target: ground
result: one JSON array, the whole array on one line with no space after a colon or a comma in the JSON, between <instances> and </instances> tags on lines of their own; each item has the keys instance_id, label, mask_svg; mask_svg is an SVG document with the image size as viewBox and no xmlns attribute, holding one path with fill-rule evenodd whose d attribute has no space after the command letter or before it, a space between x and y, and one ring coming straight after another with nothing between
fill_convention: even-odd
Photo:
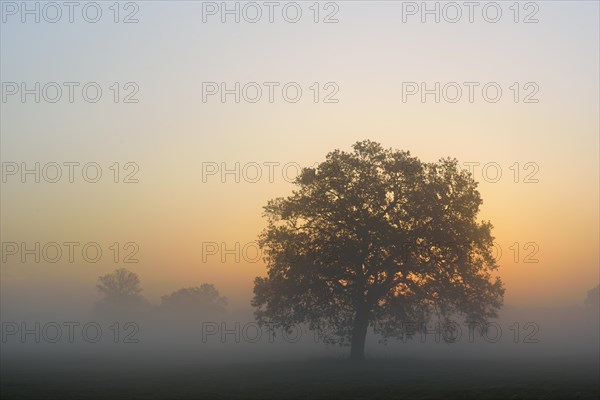
<instances>
[{"instance_id":1,"label":"ground","mask_svg":"<svg viewBox=\"0 0 600 400\"><path fill-rule=\"evenodd\" d=\"M484 399L599 399L599 362L592 358L550 358L537 360L509 359L500 361L415 359L369 360L362 365L354 365L342 360L313 360L292 362L250 363L211 366L204 363L185 362L139 363L120 363L116 365L91 358L83 365L70 359L53 365L38 361L36 363L2 359L1 394L3 399L83 399L87 398L140 399L258 398L265 399L438 399L461 398Z\"/></svg>"}]
</instances>

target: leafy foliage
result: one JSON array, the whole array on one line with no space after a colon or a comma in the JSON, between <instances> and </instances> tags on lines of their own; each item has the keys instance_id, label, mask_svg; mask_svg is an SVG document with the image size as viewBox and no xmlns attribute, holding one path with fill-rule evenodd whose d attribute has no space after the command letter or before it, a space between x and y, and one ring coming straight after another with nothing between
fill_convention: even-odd
<instances>
[{"instance_id":1,"label":"leafy foliage","mask_svg":"<svg viewBox=\"0 0 600 400\"><path fill-rule=\"evenodd\" d=\"M225 297L220 296L218 291L213 284L203 284L197 287L182 288L170 294L161 297L161 308L166 311L173 313L196 313L204 316L220 314L226 312L227 301Z\"/></svg>"},{"instance_id":2,"label":"leafy foliage","mask_svg":"<svg viewBox=\"0 0 600 400\"><path fill-rule=\"evenodd\" d=\"M137 274L124 268L119 268L111 273L98 277L99 282L96 286L99 291L103 295L103 299L97 304L97 310L105 312L126 311L130 311L137 308L144 307L148 305L146 301L141 295L142 290L139 278Z\"/></svg>"},{"instance_id":3,"label":"leafy foliage","mask_svg":"<svg viewBox=\"0 0 600 400\"><path fill-rule=\"evenodd\" d=\"M267 261L268 276L255 278L253 305L257 319L260 323L273 322L281 326L304 323L319 331L326 340L363 347L367 327L371 326L384 337L401 337L404 332L403 322L448 318L452 315L464 315L470 320L481 321L494 316L501 305L504 291L501 280L492 278L491 273L497 266L492 253L493 241L491 222L477 222L477 215L482 202L476 183L468 172L460 169L456 159L443 159L436 163L423 163L408 152L382 148L380 144L367 140L354 144L353 152L333 151L315 169L304 169L295 182L297 188L290 197L273 199L263 208L269 224L258 239Z\"/></svg>"}]
</instances>

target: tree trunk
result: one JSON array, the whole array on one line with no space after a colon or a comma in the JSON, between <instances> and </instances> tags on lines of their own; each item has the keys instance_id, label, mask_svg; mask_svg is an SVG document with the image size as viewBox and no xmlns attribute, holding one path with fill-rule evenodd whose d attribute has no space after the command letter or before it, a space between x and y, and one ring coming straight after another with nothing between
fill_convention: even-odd
<instances>
[{"instance_id":1,"label":"tree trunk","mask_svg":"<svg viewBox=\"0 0 600 400\"><path fill-rule=\"evenodd\" d=\"M358 308L355 319L353 329L351 341L351 345L350 360L355 361L364 361L365 357L364 353L365 347L366 336L369 324L369 313L367 307L363 306Z\"/></svg>"}]
</instances>

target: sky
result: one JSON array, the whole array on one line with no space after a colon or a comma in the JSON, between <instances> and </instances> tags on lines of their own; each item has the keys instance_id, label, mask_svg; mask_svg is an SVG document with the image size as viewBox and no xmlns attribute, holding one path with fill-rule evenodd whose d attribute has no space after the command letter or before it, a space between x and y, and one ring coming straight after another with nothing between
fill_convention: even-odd
<instances>
[{"instance_id":1,"label":"sky","mask_svg":"<svg viewBox=\"0 0 600 400\"><path fill-rule=\"evenodd\" d=\"M249 307L254 278L266 274L265 263L255 262L252 243L266 225L261 209L270 199L291 194L296 166L312 166L334 149L349 150L358 139L378 140L384 147L403 149L428 162L454 156L466 168L472 164L483 200L480 217L493 223L499 252L499 275L506 284L505 302L522 308L582 304L586 291L599 284L599 4L593 1L519 3L518 23L511 2L496 2L503 12L495 24L485 19L494 19L494 8L485 16L476 8L470 23L463 5L461 20L451 24L454 14L441 14L439 24L429 15L424 23L407 2L340 1L320 4L317 24L312 2L296 2L302 11L300 21L287 22L281 10L289 2L281 2L269 23L267 8L257 1L263 14L258 23L207 12L222 2L142 1L119 4L118 23L113 9L101 1L102 16L96 24L88 22L77 8L70 24L66 8L55 24L53 10L41 11L39 22L2 2L0 78L3 84L0 120L3 182L1 197L3 255L0 286L4 303L92 305L97 277L123 266L141 275L145 296L157 303L160 296L184 287L210 282L229 298L232 307ZM59 243L63 256L55 263L7 254L7 243ZM208 96L206 82L240 89L240 103L234 101L235 94ZM430 90L440 81L440 103L432 95L406 95L407 82ZM40 82L40 103L32 95L6 94L25 82L28 89ZM99 262L87 261L80 250L90 242L103 250ZM84 99L83 86L91 82L103 92L95 104ZM19 173L23 165L48 172L36 183L31 173L23 183ZM239 264L232 253L221 260L222 249L244 249ZM75 242L74 261L69 263L65 242ZM62 178L51 183L55 163L61 165ZM69 182L65 163L74 163L74 182ZM74 82L74 102L69 102L66 82ZM217 243L220 252L206 255L207 246ZM303 91L297 103L289 101L298 87ZM475 82L472 103L465 82ZM55 81L64 90L55 104ZM264 82L273 82L273 103ZM238 182L235 173L222 174L223 169L234 170L239 162ZM492 100L496 86L503 92L496 103ZM252 104L257 85L263 96ZM98 168L103 172L97 183L92 182ZM457 85L463 96L454 104ZM122 23L127 14L138 23ZM81 167L91 163L84 180ZM256 165L260 166L261 179L255 178ZM323 23L327 15L338 23ZM294 8L285 17L294 20Z\"/></svg>"}]
</instances>

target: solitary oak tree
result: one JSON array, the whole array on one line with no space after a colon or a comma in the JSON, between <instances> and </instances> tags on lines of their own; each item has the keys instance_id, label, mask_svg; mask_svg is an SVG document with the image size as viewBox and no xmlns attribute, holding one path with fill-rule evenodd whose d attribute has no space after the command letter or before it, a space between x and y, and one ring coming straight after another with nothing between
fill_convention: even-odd
<instances>
[{"instance_id":1,"label":"solitary oak tree","mask_svg":"<svg viewBox=\"0 0 600 400\"><path fill-rule=\"evenodd\" d=\"M500 278L493 278L491 274L497 267L493 254L493 239L490 222L478 222L477 217L482 200L473 177L466 171L460 169L455 159L443 159L436 163L423 163L408 152L382 148L381 144L363 140L353 145L353 152L333 151L315 168L304 168L295 181L297 188L289 197L272 199L264 208L269 223L258 239L267 263L268 276L255 278L253 305L258 322L284 328L304 323L328 341L351 346L350 357L356 360L364 359L365 341L369 326L384 338L411 336L406 322L419 322L418 327L433 320L440 322L459 316L471 322L482 322L497 316L497 310L501 307L504 290Z\"/></svg>"}]
</instances>

